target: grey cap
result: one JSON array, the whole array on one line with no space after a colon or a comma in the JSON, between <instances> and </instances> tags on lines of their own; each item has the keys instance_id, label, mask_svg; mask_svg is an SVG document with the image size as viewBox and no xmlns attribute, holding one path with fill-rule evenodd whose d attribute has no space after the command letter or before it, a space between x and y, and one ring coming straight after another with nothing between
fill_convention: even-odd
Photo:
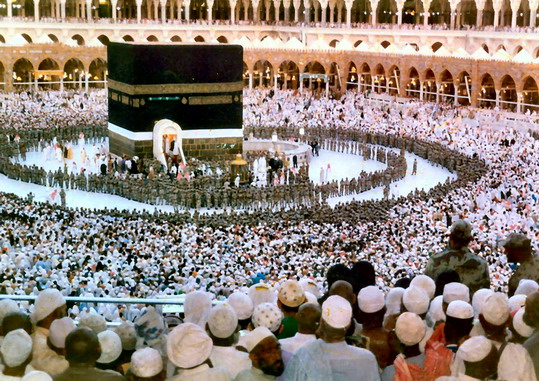
<instances>
[{"instance_id":1,"label":"grey cap","mask_svg":"<svg viewBox=\"0 0 539 381\"><path fill-rule=\"evenodd\" d=\"M464 220L459 219L451 226L450 233L457 238L465 239L469 239L472 238L472 225L466 221Z\"/></svg>"},{"instance_id":2,"label":"grey cap","mask_svg":"<svg viewBox=\"0 0 539 381\"><path fill-rule=\"evenodd\" d=\"M531 250L531 241L526 235L518 233L510 233L505 240L500 241L499 245L508 248L518 250Z\"/></svg>"}]
</instances>

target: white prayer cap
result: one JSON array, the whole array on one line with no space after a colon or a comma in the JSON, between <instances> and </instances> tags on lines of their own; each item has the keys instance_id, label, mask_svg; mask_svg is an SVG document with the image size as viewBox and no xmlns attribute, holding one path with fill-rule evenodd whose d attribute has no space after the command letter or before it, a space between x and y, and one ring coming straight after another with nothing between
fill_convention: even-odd
<instances>
[{"instance_id":1,"label":"white prayer cap","mask_svg":"<svg viewBox=\"0 0 539 381\"><path fill-rule=\"evenodd\" d=\"M484 289L480 289L475 292L472 298L472 304L474 311L475 316L477 316L481 313L483 304L486 298L490 295L495 294L493 293L495 292L490 289L482 288Z\"/></svg>"},{"instance_id":2,"label":"white prayer cap","mask_svg":"<svg viewBox=\"0 0 539 381\"><path fill-rule=\"evenodd\" d=\"M57 309L62 306L66 304L66 302L59 290L49 288L41 292L36 299L31 317L34 324L37 323L45 318Z\"/></svg>"},{"instance_id":3,"label":"white prayer cap","mask_svg":"<svg viewBox=\"0 0 539 381\"><path fill-rule=\"evenodd\" d=\"M262 303L274 303L276 298L275 292L271 288L268 284L259 283L254 285L249 288L249 292L248 294L251 299L253 303L254 307Z\"/></svg>"},{"instance_id":4,"label":"white prayer cap","mask_svg":"<svg viewBox=\"0 0 539 381\"><path fill-rule=\"evenodd\" d=\"M270 331L275 332L278 330L284 317L282 311L278 307L278 306L272 303L262 303L255 307L252 317L252 321L255 327L263 326L269 329Z\"/></svg>"},{"instance_id":5,"label":"white prayer cap","mask_svg":"<svg viewBox=\"0 0 539 381\"><path fill-rule=\"evenodd\" d=\"M402 301L407 311L420 315L421 315L427 312L429 307L430 301L428 294L422 288L415 286L411 286L405 290L402 299Z\"/></svg>"},{"instance_id":6,"label":"white prayer cap","mask_svg":"<svg viewBox=\"0 0 539 381\"><path fill-rule=\"evenodd\" d=\"M70 332L76 328L74 321L70 317L65 317L60 319L54 320L50 326L49 331L49 338L51 343L57 348L65 348L65 340L67 336Z\"/></svg>"},{"instance_id":7,"label":"white prayer cap","mask_svg":"<svg viewBox=\"0 0 539 381\"><path fill-rule=\"evenodd\" d=\"M454 301L459 300L469 303L470 300L469 289L466 285L458 282L452 282L444 285L443 296L443 301L448 304Z\"/></svg>"},{"instance_id":8,"label":"white prayer cap","mask_svg":"<svg viewBox=\"0 0 539 381\"><path fill-rule=\"evenodd\" d=\"M134 325L132 322L127 321L122 323L118 326L114 327L113 330L120 338L122 343L122 348L125 350L132 350L136 349L136 343L137 339L135 330Z\"/></svg>"},{"instance_id":9,"label":"white prayer cap","mask_svg":"<svg viewBox=\"0 0 539 381\"><path fill-rule=\"evenodd\" d=\"M385 300L383 292L376 286L369 286L362 288L358 295L358 305L361 310L366 313L372 313L380 311L385 305Z\"/></svg>"},{"instance_id":10,"label":"white prayer cap","mask_svg":"<svg viewBox=\"0 0 539 381\"><path fill-rule=\"evenodd\" d=\"M469 319L474 317L473 307L468 303L461 300L455 300L449 304L446 311L446 315L454 318L463 319Z\"/></svg>"},{"instance_id":11,"label":"white prayer cap","mask_svg":"<svg viewBox=\"0 0 539 381\"><path fill-rule=\"evenodd\" d=\"M424 275L418 275L411 280L410 285L411 286L416 286L422 288L427 294L429 298L429 300L433 298L435 293L436 287L436 285L433 279L428 276Z\"/></svg>"},{"instance_id":12,"label":"white prayer cap","mask_svg":"<svg viewBox=\"0 0 539 381\"><path fill-rule=\"evenodd\" d=\"M209 315L212 307L211 297L206 292L200 291L195 291L187 294L184 303L184 311L185 317L184 322L193 323L198 325L204 329Z\"/></svg>"},{"instance_id":13,"label":"white prayer cap","mask_svg":"<svg viewBox=\"0 0 539 381\"><path fill-rule=\"evenodd\" d=\"M8 333L3 340L0 348L0 352L2 355L4 364L9 367L15 367L24 363L32 352L32 339L28 333L22 329L18 329Z\"/></svg>"},{"instance_id":14,"label":"white prayer cap","mask_svg":"<svg viewBox=\"0 0 539 381\"><path fill-rule=\"evenodd\" d=\"M106 322L105 318L94 311L90 312L83 312L79 317L79 322L78 327L84 327L89 328L97 334L106 330L107 328Z\"/></svg>"},{"instance_id":15,"label":"white prayer cap","mask_svg":"<svg viewBox=\"0 0 539 381\"><path fill-rule=\"evenodd\" d=\"M103 364L107 364L111 363L117 359L121 355L122 351L122 345L120 337L114 332L110 330L106 330L97 334L101 349L101 354L97 361L99 363Z\"/></svg>"},{"instance_id":16,"label":"white prayer cap","mask_svg":"<svg viewBox=\"0 0 539 381\"><path fill-rule=\"evenodd\" d=\"M15 312L19 312L20 310L16 302L10 299L4 299L0 300L0 325L2 324L5 317L6 316L10 314Z\"/></svg>"},{"instance_id":17,"label":"white prayer cap","mask_svg":"<svg viewBox=\"0 0 539 381\"><path fill-rule=\"evenodd\" d=\"M132 374L138 377L147 378L153 377L162 372L163 368L163 362L161 354L155 349L148 347L137 350L134 352L131 358L130 371Z\"/></svg>"},{"instance_id":18,"label":"white prayer cap","mask_svg":"<svg viewBox=\"0 0 539 381\"><path fill-rule=\"evenodd\" d=\"M526 299L526 295L525 295L519 294L521 295L513 295L508 301L511 312L512 312L516 311L525 306Z\"/></svg>"},{"instance_id":19,"label":"white prayer cap","mask_svg":"<svg viewBox=\"0 0 539 381\"><path fill-rule=\"evenodd\" d=\"M481 313L486 321L494 325L498 326L502 325L506 323L508 319L510 314L510 310L507 297L505 294L498 292L488 296L485 300L482 307Z\"/></svg>"},{"instance_id":20,"label":"white prayer cap","mask_svg":"<svg viewBox=\"0 0 539 381\"><path fill-rule=\"evenodd\" d=\"M317 297L313 294L307 291L305 291L306 303L310 303L319 304L318 301Z\"/></svg>"},{"instance_id":21,"label":"white prayer cap","mask_svg":"<svg viewBox=\"0 0 539 381\"><path fill-rule=\"evenodd\" d=\"M260 342L269 337L273 337L277 340L271 331L267 328L262 326L256 328L252 331L248 332L245 336L240 337L239 341L237 345L238 347L242 347L246 349L250 353Z\"/></svg>"},{"instance_id":22,"label":"white prayer cap","mask_svg":"<svg viewBox=\"0 0 539 381\"><path fill-rule=\"evenodd\" d=\"M192 368L203 363L209 356L212 350L213 345L211 339L201 327L192 323L185 323L175 327L169 334L167 338L167 354L170 361L179 368Z\"/></svg>"},{"instance_id":23,"label":"white prayer cap","mask_svg":"<svg viewBox=\"0 0 539 381\"><path fill-rule=\"evenodd\" d=\"M225 302L217 305L212 309L209 315L208 320L208 324L210 332L217 338L227 338L234 334L238 325L238 319L236 314L232 307Z\"/></svg>"},{"instance_id":24,"label":"white prayer cap","mask_svg":"<svg viewBox=\"0 0 539 381\"><path fill-rule=\"evenodd\" d=\"M521 279L517 288L515 291L514 295L521 295L519 294L526 295L526 296L538 291L539 290L539 286L537 282L533 280L527 279Z\"/></svg>"},{"instance_id":25,"label":"white prayer cap","mask_svg":"<svg viewBox=\"0 0 539 381\"><path fill-rule=\"evenodd\" d=\"M397 336L402 343L408 346L411 346L417 344L422 340L425 335L426 331L426 327L424 322L417 314L409 312L405 312L399 316L396 322L395 331Z\"/></svg>"},{"instance_id":26,"label":"white prayer cap","mask_svg":"<svg viewBox=\"0 0 539 381\"><path fill-rule=\"evenodd\" d=\"M253 312L254 307L253 302L250 297L246 294L239 291L237 291L228 297L228 303L235 311L239 320L245 320L251 317Z\"/></svg>"},{"instance_id":27,"label":"white prayer cap","mask_svg":"<svg viewBox=\"0 0 539 381\"><path fill-rule=\"evenodd\" d=\"M32 371L28 373L22 378L22 381L53 381L52 377L46 373L42 371Z\"/></svg>"},{"instance_id":28,"label":"white prayer cap","mask_svg":"<svg viewBox=\"0 0 539 381\"><path fill-rule=\"evenodd\" d=\"M320 289L318 285L314 280L308 278L304 278L299 281L300 286L302 287L305 292L309 292L313 294L316 298L320 298L321 297L321 293Z\"/></svg>"},{"instance_id":29,"label":"white prayer cap","mask_svg":"<svg viewBox=\"0 0 539 381\"><path fill-rule=\"evenodd\" d=\"M302 304L305 300L305 294L303 289L296 280L286 280L281 286L278 293L278 298L281 303L286 306L291 307L297 307Z\"/></svg>"},{"instance_id":30,"label":"white prayer cap","mask_svg":"<svg viewBox=\"0 0 539 381\"><path fill-rule=\"evenodd\" d=\"M492 349L492 342L484 336L473 336L462 343L457 352L457 356L464 361L469 362L478 362L484 360L490 353Z\"/></svg>"},{"instance_id":31,"label":"white prayer cap","mask_svg":"<svg viewBox=\"0 0 539 381\"><path fill-rule=\"evenodd\" d=\"M351 323L352 313L352 308L349 302L345 299L337 295L333 295L328 297L322 305L322 319L330 326L337 329L344 328L348 327Z\"/></svg>"},{"instance_id":32,"label":"white prayer cap","mask_svg":"<svg viewBox=\"0 0 539 381\"><path fill-rule=\"evenodd\" d=\"M525 311L525 308L520 308L515 314L513 318L513 326L516 332L521 336L525 338L529 337L534 333L535 329L526 324L523 320L523 316Z\"/></svg>"},{"instance_id":33,"label":"white prayer cap","mask_svg":"<svg viewBox=\"0 0 539 381\"><path fill-rule=\"evenodd\" d=\"M398 314L401 309L402 299L405 289L401 287L397 287L390 289L386 296L385 303L387 310L386 314L391 315Z\"/></svg>"}]
</instances>

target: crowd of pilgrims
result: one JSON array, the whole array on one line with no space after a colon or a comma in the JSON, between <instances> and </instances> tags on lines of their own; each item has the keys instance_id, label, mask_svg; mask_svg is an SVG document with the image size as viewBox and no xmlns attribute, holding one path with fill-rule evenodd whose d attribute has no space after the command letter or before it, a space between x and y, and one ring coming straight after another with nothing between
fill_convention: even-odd
<instances>
[{"instance_id":1,"label":"crowd of pilgrims","mask_svg":"<svg viewBox=\"0 0 539 381\"><path fill-rule=\"evenodd\" d=\"M121 379L122 375L100 372L92 367L113 368L131 379L232 379L337 380L422 380L452 374L459 380L487 379L535 380L538 315L537 283L539 276L537 207L539 143L527 132L474 124L480 117L495 120L497 111L411 102L403 105L378 106L354 92L328 99L304 96L287 91L254 90L245 94L245 131L264 137L276 132L286 138L305 128L305 138L348 153L356 135L364 136L367 144L404 148L457 172L457 180L395 199L346 203L331 208L320 199L309 208L293 207L273 213L228 211L209 215L67 208L0 193L0 270L0 294L39 295L35 304L3 302L0 311L15 310L15 317L4 321L1 351L4 364L3 376L20 379L27 370L44 370L58 380L85 380L86 376ZM68 316L93 330L74 329L71 320L62 319L67 310L63 296L160 297L186 294L183 323L169 317L163 319L159 309L141 305L129 308L124 305L69 305ZM450 238L465 219L473 228L465 254L474 258L474 264L448 260L449 266L460 268L434 276L427 262L444 249L452 251ZM28 135L41 133L39 140L53 139L59 127L27 124L14 135L10 125L3 125L6 145L19 144ZM529 258L518 265L501 252L509 233L525 233ZM54 98L49 95L14 95L14 103L4 98L1 111L17 121L18 102L32 106L32 97ZM72 94L63 96L81 109L99 110L104 96ZM482 282L468 278L479 260ZM518 344L532 339L530 355ZM44 374L29 373L28 379L47 379ZM105 330L106 322L122 323L113 330ZM59 104L57 110L69 113L70 107ZM101 125L89 119L86 126ZM19 329L7 333L11 324ZM79 362L84 347L84 365ZM55 362L51 356L64 357Z\"/></svg>"}]
</instances>

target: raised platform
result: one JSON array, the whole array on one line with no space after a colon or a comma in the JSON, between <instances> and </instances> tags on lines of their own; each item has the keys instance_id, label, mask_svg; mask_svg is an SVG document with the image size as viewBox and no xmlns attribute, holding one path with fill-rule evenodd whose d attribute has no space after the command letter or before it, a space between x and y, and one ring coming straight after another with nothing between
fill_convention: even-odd
<instances>
[{"instance_id":1,"label":"raised platform","mask_svg":"<svg viewBox=\"0 0 539 381\"><path fill-rule=\"evenodd\" d=\"M298 163L309 163L311 156L311 147L306 144L287 141L276 140L278 141L252 139L243 142L243 152L263 151L267 151L279 153L285 153L287 161L292 162L292 157L297 155Z\"/></svg>"}]
</instances>

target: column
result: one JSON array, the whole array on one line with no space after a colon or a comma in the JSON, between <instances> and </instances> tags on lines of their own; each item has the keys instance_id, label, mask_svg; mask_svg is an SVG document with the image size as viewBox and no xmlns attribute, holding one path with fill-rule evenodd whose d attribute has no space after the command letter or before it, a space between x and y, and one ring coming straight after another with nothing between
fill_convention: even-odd
<instances>
[{"instance_id":1,"label":"column","mask_svg":"<svg viewBox=\"0 0 539 381\"><path fill-rule=\"evenodd\" d=\"M281 0L273 0L274 8L274 19L277 23L279 20L280 6Z\"/></svg>"},{"instance_id":2,"label":"column","mask_svg":"<svg viewBox=\"0 0 539 381\"><path fill-rule=\"evenodd\" d=\"M299 0L293 2L294 10L294 20L297 24L299 21L299 9L301 5L301 1Z\"/></svg>"},{"instance_id":3,"label":"column","mask_svg":"<svg viewBox=\"0 0 539 381\"><path fill-rule=\"evenodd\" d=\"M351 15L352 11L353 1L347 1L345 2L346 10L346 25L347 27L351 27ZM359 83L359 78L358 81Z\"/></svg>"},{"instance_id":4,"label":"column","mask_svg":"<svg viewBox=\"0 0 539 381\"><path fill-rule=\"evenodd\" d=\"M249 20L248 14L249 4L249 0L245 0L243 1L244 9L244 15L243 19L245 20Z\"/></svg>"},{"instance_id":5,"label":"column","mask_svg":"<svg viewBox=\"0 0 539 381\"><path fill-rule=\"evenodd\" d=\"M86 13L87 21L89 22L93 22L92 9L92 1L90 0L86 0Z\"/></svg>"},{"instance_id":6,"label":"column","mask_svg":"<svg viewBox=\"0 0 539 381\"><path fill-rule=\"evenodd\" d=\"M141 21L141 12L142 0L136 0L137 14L137 23L140 23Z\"/></svg>"},{"instance_id":7,"label":"column","mask_svg":"<svg viewBox=\"0 0 539 381\"><path fill-rule=\"evenodd\" d=\"M290 11L291 1L289 0L283 0L284 12L284 21L290 21Z\"/></svg>"},{"instance_id":8,"label":"column","mask_svg":"<svg viewBox=\"0 0 539 381\"><path fill-rule=\"evenodd\" d=\"M328 4L326 1L325 3L321 3L321 12L322 10L321 17L321 22L323 26L326 26L327 22L327 10Z\"/></svg>"},{"instance_id":9,"label":"column","mask_svg":"<svg viewBox=\"0 0 539 381\"><path fill-rule=\"evenodd\" d=\"M397 24L400 25L402 24L403 12L404 0L396 0L397 14Z\"/></svg>"},{"instance_id":10,"label":"column","mask_svg":"<svg viewBox=\"0 0 539 381\"><path fill-rule=\"evenodd\" d=\"M181 0L177 0L177 4L176 2L177 8L177 19L180 20L182 19L182 4Z\"/></svg>"},{"instance_id":11,"label":"column","mask_svg":"<svg viewBox=\"0 0 539 381\"><path fill-rule=\"evenodd\" d=\"M429 12L431 3L432 0L422 0L423 8L424 6L423 21L423 25L426 26L428 25Z\"/></svg>"},{"instance_id":12,"label":"column","mask_svg":"<svg viewBox=\"0 0 539 381\"><path fill-rule=\"evenodd\" d=\"M519 92L517 92L517 105L516 112L518 113L522 113L523 107L522 108L523 98L523 93Z\"/></svg>"},{"instance_id":13,"label":"column","mask_svg":"<svg viewBox=\"0 0 539 381\"><path fill-rule=\"evenodd\" d=\"M34 18L37 23L40 19L39 10L39 0L34 0Z\"/></svg>"},{"instance_id":14,"label":"column","mask_svg":"<svg viewBox=\"0 0 539 381\"><path fill-rule=\"evenodd\" d=\"M86 94L89 90L89 82L88 80L90 75L89 73L85 73L84 78L84 82L85 90Z\"/></svg>"},{"instance_id":15,"label":"column","mask_svg":"<svg viewBox=\"0 0 539 381\"><path fill-rule=\"evenodd\" d=\"M520 0L511 0L510 3L510 5L512 13L511 27L514 28L518 27L517 26L517 18L518 12L520 5Z\"/></svg>"},{"instance_id":16,"label":"column","mask_svg":"<svg viewBox=\"0 0 539 381\"><path fill-rule=\"evenodd\" d=\"M309 0L303 0L303 2L305 10L305 14L304 21L305 23L309 23L310 21L310 7L311 5Z\"/></svg>"},{"instance_id":17,"label":"column","mask_svg":"<svg viewBox=\"0 0 539 381\"><path fill-rule=\"evenodd\" d=\"M265 21L269 21L270 17L271 0L266 0L264 1L265 7Z\"/></svg>"},{"instance_id":18,"label":"column","mask_svg":"<svg viewBox=\"0 0 539 381\"><path fill-rule=\"evenodd\" d=\"M456 11L459 0L454 0L456 1L452 1L449 3L450 7L450 29L455 29L456 13Z\"/></svg>"},{"instance_id":19,"label":"column","mask_svg":"<svg viewBox=\"0 0 539 381\"><path fill-rule=\"evenodd\" d=\"M482 26L483 14L483 8L477 8L476 26L478 28Z\"/></svg>"},{"instance_id":20,"label":"column","mask_svg":"<svg viewBox=\"0 0 539 381\"><path fill-rule=\"evenodd\" d=\"M335 2L330 2L329 5L330 12L329 23L334 23L335 17L335 6L336 6Z\"/></svg>"},{"instance_id":21,"label":"column","mask_svg":"<svg viewBox=\"0 0 539 381\"><path fill-rule=\"evenodd\" d=\"M418 80L420 87L420 94L419 98L422 102L424 98L423 89L423 82L418 79Z\"/></svg>"},{"instance_id":22,"label":"column","mask_svg":"<svg viewBox=\"0 0 539 381\"><path fill-rule=\"evenodd\" d=\"M459 86L458 88L459 83L454 83L454 105L458 105L459 103L458 94L458 90Z\"/></svg>"},{"instance_id":23,"label":"column","mask_svg":"<svg viewBox=\"0 0 539 381\"><path fill-rule=\"evenodd\" d=\"M279 76L280 75L276 74L274 76L274 91L277 91L278 89L278 80Z\"/></svg>"},{"instance_id":24,"label":"column","mask_svg":"<svg viewBox=\"0 0 539 381\"><path fill-rule=\"evenodd\" d=\"M158 0L154 0L153 5L153 18L154 20L158 20L158 11L159 7L158 4Z\"/></svg>"},{"instance_id":25,"label":"column","mask_svg":"<svg viewBox=\"0 0 539 381\"><path fill-rule=\"evenodd\" d=\"M436 95L435 102L438 103L440 102L440 98L441 84L437 83L435 83L436 93Z\"/></svg>"},{"instance_id":26,"label":"column","mask_svg":"<svg viewBox=\"0 0 539 381\"><path fill-rule=\"evenodd\" d=\"M207 3L208 7L207 20L210 22L212 22L213 18L213 10L214 0L208 0Z\"/></svg>"},{"instance_id":27,"label":"column","mask_svg":"<svg viewBox=\"0 0 539 381\"><path fill-rule=\"evenodd\" d=\"M338 2L337 5L337 22L338 24L342 24L343 20L343 10L344 2Z\"/></svg>"},{"instance_id":28,"label":"column","mask_svg":"<svg viewBox=\"0 0 539 381\"><path fill-rule=\"evenodd\" d=\"M259 10L260 0L252 0L253 17L253 21L257 22L259 19Z\"/></svg>"},{"instance_id":29,"label":"column","mask_svg":"<svg viewBox=\"0 0 539 381\"><path fill-rule=\"evenodd\" d=\"M536 23L536 18L539 2L535 1L534 2L530 2L530 14L529 19L530 21L529 26L535 27Z\"/></svg>"},{"instance_id":30,"label":"column","mask_svg":"<svg viewBox=\"0 0 539 381\"><path fill-rule=\"evenodd\" d=\"M230 20L231 24L235 24L235 9L237 4L237 0L230 0Z\"/></svg>"},{"instance_id":31,"label":"column","mask_svg":"<svg viewBox=\"0 0 539 381\"><path fill-rule=\"evenodd\" d=\"M253 73L251 72L249 72L249 89L252 90L253 88Z\"/></svg>"},{"instance_id":32,"label":"column","mask_svg":"<svg viewBox=\"0 0 539 381\"><path fill-rule=\"evenodd\" d=\"M171 0L169 6L169 18L170 20L174 20L174 0Z\"/></svg>"},{"instance_id":33,"label":"column","mask_svg":"<svg viewBox=\"0 0 539 381\"><path fill-rule=\"evenodd\" d=\"M112 13L112 17L115 24L117 20L117 6L118 0L111 0Z\"/></svg>"},{"instance_id":34,"label":"column","mask_svg":"<svg viewBox=\"0 0 539 381\"><path fill-rule=\"evenodd\" d=\"M159 3L160 3L161 13L161 23L164 24L166 23L166 0L160 0ZM156 2L156 6L157 8L157 4Z\"/></svg>"},{"instance_id":35,"label":"column","mask_svg":"<svg viewBox=\"0 0 539 381\"><path fill-rule=\"evenodd\" d=\"M60 0L60 13L62 21L65 21L66 15L66 0Z\"/></svg>"},{"instance_id":36,"label":"column","mask_svg":"<svg viewBox=\"0 0 539 381\"><path fill-rule=\"evenodd\" d=\"M7 18L10 19L13 17L13 0L7 0Z\"/></svg>"},{"instance_id":37,"label":"column","mask_svg":"<svg viewBox=\"0 0 539 381\"><path fill-rule=\"evenodd\" d=\"M185 17L185 19L188 23L190 19L190 0L188 1L184 1Z\"/></svg>"},{"instance_id":38,"label":"column","mask_svg":"<svg viewBox=\"0 0 539 381\"><path fill-rule=\"evenodd\" d=\"M372 13L372 25L376 25L377 23L377 8L379 1L380 0L370 0L370 2Z\"/></svg>"},{"instance_id":39,"label":"column","mask_svg":"<svg viewBox=\"0 0 539 381\"><path fill-rule=\"evenodd\" d=\"M313 4L314 8L314 22L317 23L319 22L319 13L318 11L320 7L320 4L315 0Z\"/></svg>"}]
</instances>

